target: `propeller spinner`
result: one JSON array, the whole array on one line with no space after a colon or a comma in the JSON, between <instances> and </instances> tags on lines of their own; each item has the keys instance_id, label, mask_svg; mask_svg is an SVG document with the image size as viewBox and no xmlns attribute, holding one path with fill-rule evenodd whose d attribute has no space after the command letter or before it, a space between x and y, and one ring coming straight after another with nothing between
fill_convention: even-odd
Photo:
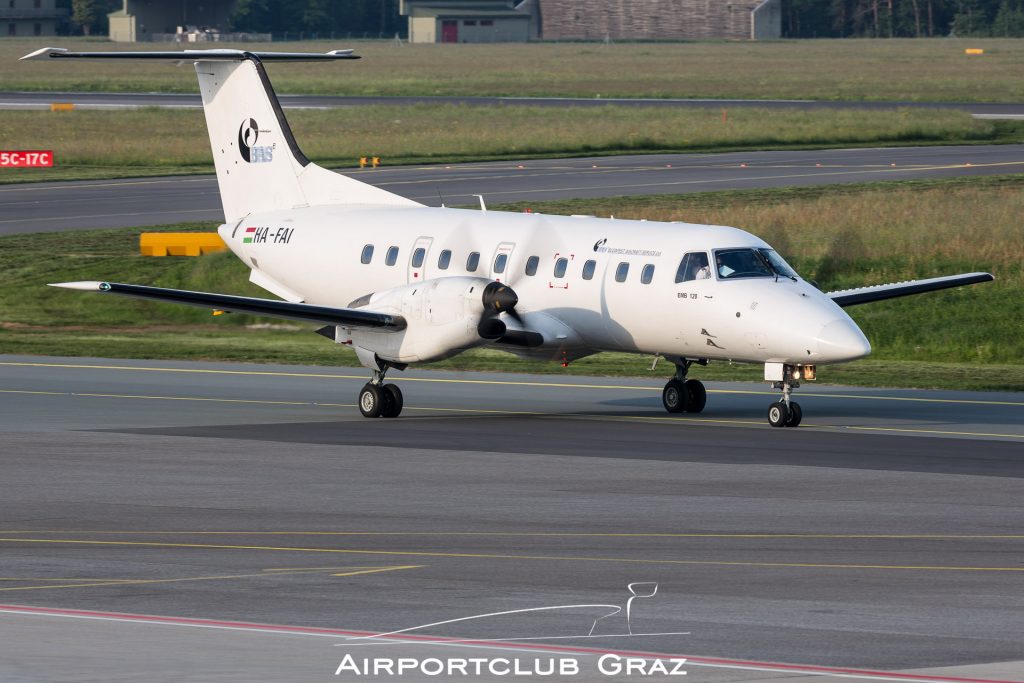
<instances>
[{"instance_id":1,"label":"propeller spinner","mask_svg":"<svg viewBox=\"0 0 1024 683\"><path fill-rule=\"evenodd\" d=\"M515 292L507 285L497 282L492 282L483 289L482 300L484 312L477 330L484 339L497 339L504 335L507 329L505 324L497 317L502 313L506 313L516 320L522 322L514 308L519 300Z\"/></svg>"}]
</instances>

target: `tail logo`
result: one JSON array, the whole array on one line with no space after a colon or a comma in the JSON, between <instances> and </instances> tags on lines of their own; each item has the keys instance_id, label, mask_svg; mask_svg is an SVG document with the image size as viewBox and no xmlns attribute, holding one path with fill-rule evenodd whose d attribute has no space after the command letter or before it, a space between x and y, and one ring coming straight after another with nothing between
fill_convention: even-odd
<instances>
[{"instance_id":1,"label":"tail logo","mask_svg":"<svg viewBox=\"0 0 1024 683\"><path fill-rule=\"evenodd\" d=\"M254 118L246 118L239 127L238 136L239 151L243 160L249 163L266 163L273 161L273 146L256 146L261 132L270 132L260 130Z\"/></svg>"}]
</instances>

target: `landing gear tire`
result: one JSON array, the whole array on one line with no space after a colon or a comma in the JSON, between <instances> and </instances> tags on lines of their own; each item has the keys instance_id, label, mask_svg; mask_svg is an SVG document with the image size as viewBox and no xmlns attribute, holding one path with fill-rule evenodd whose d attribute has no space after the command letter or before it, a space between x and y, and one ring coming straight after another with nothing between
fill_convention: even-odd
<instances>
[{"instance_id":1,"label":"landing gear tire","mask_svg":"<svg viewBox=\"0 0 1024 683\"><path fill-rule=\"evenodd\" d=\"M684 383L676 379L671 379L664 387L662 395L663 405L666 411L670 413L680 413L688 410L689 402L689 394Z\"/></svg>"},{"instance_id":2,"label":"landing gear tire","mask_svg":"<svg viewBox=\"0 0 1024 683\"><path fill-rule=\"evenodd\" d=\"M358 402L360 411L363 416L369 418L376 418L382 416L390 396L386 400L384 394L384 390L379 386L369 383L362 388L359 395Z\"/></svg>"},{"instance_id":3,"label":"landing gear tire","mask_svg":"<svg viewBox=\"0 0 1024 683\"><path fill-rule=\"evenodd\" d=\"M772 427L783 427L788 426L788 422L791 418L791 414L789 409L784 402L778 401L770 405L768 412L768 421Z\"/></svg>"},{"instance_id":4,"label":"landing gear tire","mask_svg":"<svg viewBox=\"0 0 1024 683\"><path fill-rule=\"evenodd\" d=\"M787 427L797 427L800 423L802 419L802 409L798 403L791 401L789 405L789 409L790 413L785 425Z\"/></svg>"},{"instance_id":5,"label":"landing gear tire","mask_svg":"<svg viewBox=\"0 0 1024 683\"><path fill-rule=\"evenodd\" d=\"M691 413L698 413L702 412L706 404L706 390L704 386L699 380L689 379L682 383L687 396L685 411Z\"/></svg>"},{"instance_id":6,"label":"landing gear tire","mask_svg":"<svg viewBox=\"0 0 1024 683\"><path fill-rule=\"evenodd\" d=\"M386 384L381 387L384 400L384 406L381 412L381 417L390 418L398 417L402 410L404 403L403 395L399 387L393 384Z\"/></svg>"}]
</instances>

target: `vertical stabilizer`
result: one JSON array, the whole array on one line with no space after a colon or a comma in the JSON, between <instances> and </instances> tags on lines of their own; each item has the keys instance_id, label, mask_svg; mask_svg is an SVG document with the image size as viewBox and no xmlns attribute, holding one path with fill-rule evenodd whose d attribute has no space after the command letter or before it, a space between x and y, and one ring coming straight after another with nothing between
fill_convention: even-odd
<instances>
[{"instance_id":1,"label":"vertical stabilizer","mask_svg":"<svg viewBox=\"0 0 1024 683\"><path fill-rule=\"evenodd\" d=\"M196 61L195 68L198 76L225 214L227 222L237 220L250 213L320 204L415 204L409 200L324 169L310 162L299 149L260 60L253 57L242 61Z\"/></svg>"}]
</instances>

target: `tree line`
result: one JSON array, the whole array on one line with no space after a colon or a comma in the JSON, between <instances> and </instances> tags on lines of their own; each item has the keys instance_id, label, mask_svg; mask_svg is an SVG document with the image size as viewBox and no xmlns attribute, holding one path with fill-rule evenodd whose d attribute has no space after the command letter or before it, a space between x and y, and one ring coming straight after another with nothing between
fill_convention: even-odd
<instances>
[{"instance_id":1,"label":"tree line","mask_svg":"<svg viewBox=\"0 0 1024 683\"><path fill-rule=\"evenodd\" d=\"M933 37L937 36L1016 37L1024 36L1024 0L783 0L783 35L791 38L860 37Z\"/></svg>"}]
</instances>

